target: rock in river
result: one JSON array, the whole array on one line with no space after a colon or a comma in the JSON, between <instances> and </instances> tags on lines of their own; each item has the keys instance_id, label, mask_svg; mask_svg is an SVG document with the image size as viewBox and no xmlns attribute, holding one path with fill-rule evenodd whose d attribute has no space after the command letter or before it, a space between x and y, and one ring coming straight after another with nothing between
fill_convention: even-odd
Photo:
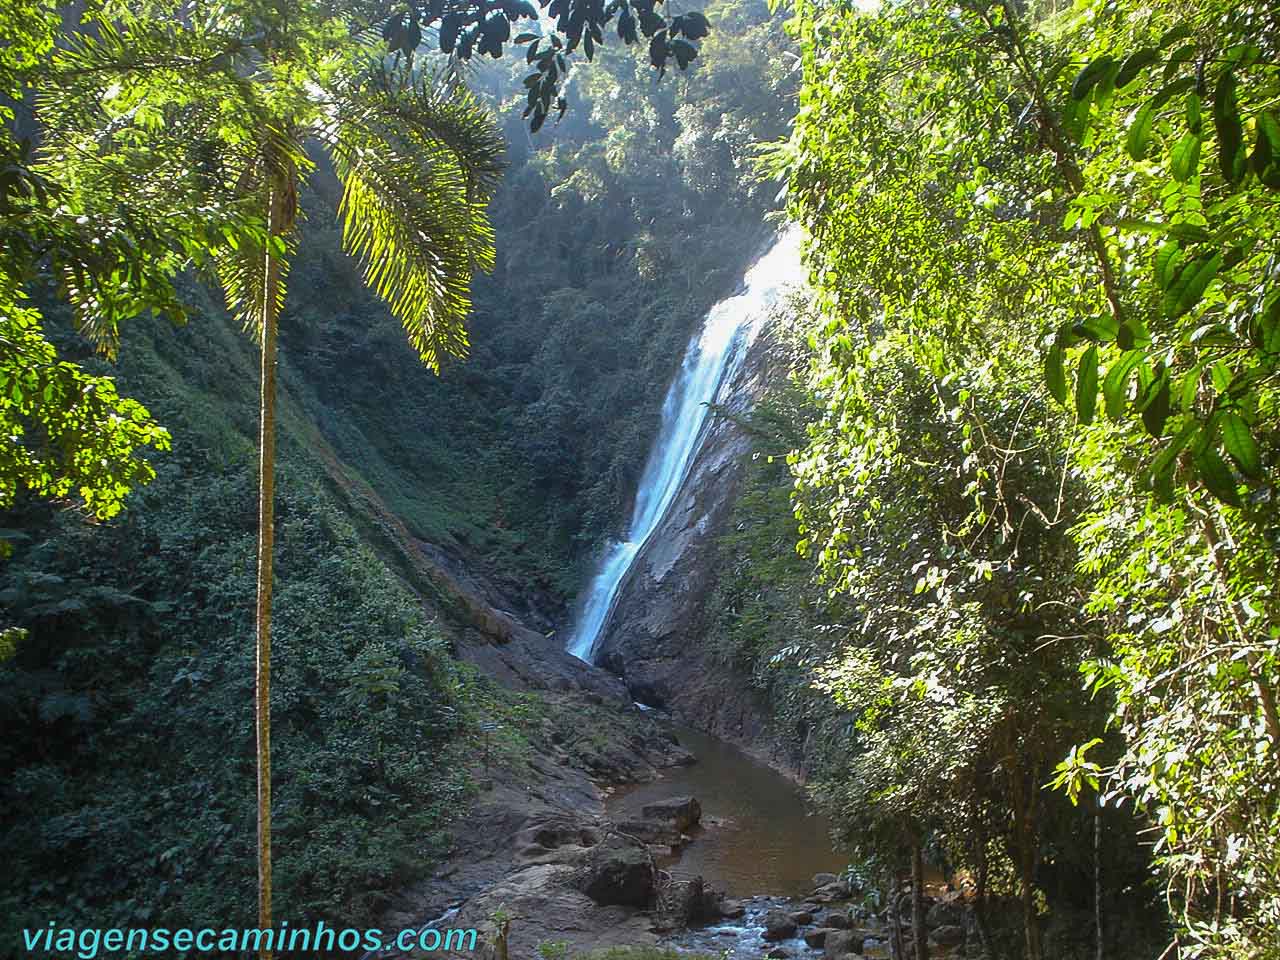
<instances>
[{"instance_id":1,"label":"rock in river","mask_svg":"<svg viewBox=\"0 0 1280 960\"><path fill-rule=\"evenodd\" d=\"M830 929L824 940L824 957L832 959L842 958L847 954L852 953L856 954L861 952L863 944L863 938L854 931Z\"/></svg>"},{"instance_id":2,"label":"rock in river","mask_svg":"<svg viewBox=\"0 0 1280 960\"><path fill-rule=\"evenodd\" d=\"M787 939L795 935L797 928L795 921L787 914L779 910L770 910L763 919L765 929L762 935L765 940L774 941Z\"/></svg>"},{"instance_id":3,"label":"rock in river","mask_svg":"<svg viewBox=\"0 0 1280 960\"><path fill-rule=\"evenodd\" d=\"M820 948L824 946L829 935L837 931L833 928L823 927L819 927L804 933L803 938L807 945L814 948Z\"/></svg>"},{"instance_id":4,"label":"rock in river","mask_svg":"<svg viewBox=\"0 0 1280 960\"><path fill-rule=\"evenodd\" d=\"M645 907L653 897L655 882L654 866L650 854L644 847L614 836L594 846L587 856L579 888L598 904Z\"/></svg>"},{"instance_id":5,"label":"rock in river","mask_svg":"<svg viewBox=\"0 0 1280 960\"><path fill-rule=\"evenodd\" d=\"M695 798L686 796L673 798L643 805L641 814L646 818L673 822L675 830L684 831L699 823L701 816L701 806Z\"/></svg>"}]
</instances>

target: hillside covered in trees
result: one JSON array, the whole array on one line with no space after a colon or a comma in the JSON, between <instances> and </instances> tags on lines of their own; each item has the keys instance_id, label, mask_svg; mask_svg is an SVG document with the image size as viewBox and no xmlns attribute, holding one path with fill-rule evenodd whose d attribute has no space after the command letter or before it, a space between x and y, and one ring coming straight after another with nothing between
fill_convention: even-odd
<instances>
[{"instance_id":1,"label":"hillside covered in trees","mask_svg":"<svg viewBox=\"0 0 1280 960\"><path fill-rule=\"evenodd\" d=\"M444 912L481 927L483 957L610 958L811 956L1269 960L1280 956L1280 380L1280 19L1266 2L848 3L717 0L698 11L657 3L233 3L206 10L158 2L23 0L0 14L0 422L0 752L1 954L24 955L23 929L333 924L418 926ZM610 544L622 540L705 317L734 293L786 223L803 232L793 288L750 353L732 404L713 404L665 527L674 575L655 579L643 542L611 608L658 632L676 685L642 679L631 625L605 622L598 666L563 652ZM678 798L675 834L624 806L634 781L689 783L680 723L710 729L797 779L847 870L812 891L724 889L720 875L683 877L681 850L736 850L733 818Z\"/></svg>"}]
</instances>

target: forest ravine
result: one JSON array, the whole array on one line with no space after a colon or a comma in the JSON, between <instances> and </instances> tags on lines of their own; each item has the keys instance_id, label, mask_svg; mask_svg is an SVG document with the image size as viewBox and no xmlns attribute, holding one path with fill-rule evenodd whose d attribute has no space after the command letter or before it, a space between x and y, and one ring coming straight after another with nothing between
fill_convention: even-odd
<instances>
[{"instance_id":1,"label":"forest ravine","mask_svg":"<svg viewBox=\"0 0 1280 960\"><path fill-rule=\"evenodd\" d=\"M211 949L91 945L94 955L480 957L485 960L980 959L993 960L1276 960L1280 953L1280 17L1269 3L1102 0L849 4L810 0L715 0L698 9L651 0L252 1L206 6L158 0L14 0L0 12L0 537L1 955L85 956L94 931L328 926L414 934L415 948L220 943ZM434 929L475 930L474 945L426 946Z\"/></svg>"}]
</instances>

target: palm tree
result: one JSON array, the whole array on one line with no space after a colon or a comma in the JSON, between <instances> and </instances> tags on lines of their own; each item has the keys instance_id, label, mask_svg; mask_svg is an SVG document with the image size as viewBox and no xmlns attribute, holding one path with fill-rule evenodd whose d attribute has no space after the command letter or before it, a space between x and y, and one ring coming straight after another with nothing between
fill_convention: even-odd
<instances>
[{"instance_id":1,"label":"palm tree","mask_svg":"<svg viewBox=\"0 0 1280 960\"><path fill-rule=\"evenodd\" d=\"M340 210L345 248L363 263L366 283L389 304L424 363L437 371L443 356L465 354L470 280L477 269L491 270L495 251L485 206L502 173L504 145L489 115L458 84L441 85L415 68L411 52L390 68L372 49L367 28L387 15L381 4L311 0L254 0L216 5L141 3L126 11L115 5L60 56L60 89L44 105L46 123L56 132L48 155L69 183L90 183L103 165L128 165L131 151L165 154L178 180L201 182L210 217L222 224L220 236L184 251L212 265L231 309L257 338L261 358L255 681L257 776L259 926L271 927L271 825L270 682L277 337L290 258L295 248L299 189L315 166L306 149L313 144L326 150L344 187ZM115 329L94 330L89 331L108 343Z\"/></svg>"}]
</instances>

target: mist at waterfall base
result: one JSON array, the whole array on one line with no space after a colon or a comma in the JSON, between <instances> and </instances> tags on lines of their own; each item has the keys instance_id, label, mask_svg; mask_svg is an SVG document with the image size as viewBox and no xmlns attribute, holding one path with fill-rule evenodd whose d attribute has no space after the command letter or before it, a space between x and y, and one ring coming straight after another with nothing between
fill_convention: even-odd
<instances>
[{"instance_id":1,"label":"mist at waterfall base","mask_svg":"<svg viewBox=\"0 0 1280 960\"><path fill-rule=\"evenodd\" d=\"M677 495L702 442L710 404L722 402L751 345L769 317L773 305L801 279L799 230L793 227L783 232L746 273L740 292L714 305L688 346L682 364L665 397L661 425L640 480L626 538L609 546L588 588L580 614L566 649L578 658L590 662L630 568Z\"/></svg>"}]
</instances>

